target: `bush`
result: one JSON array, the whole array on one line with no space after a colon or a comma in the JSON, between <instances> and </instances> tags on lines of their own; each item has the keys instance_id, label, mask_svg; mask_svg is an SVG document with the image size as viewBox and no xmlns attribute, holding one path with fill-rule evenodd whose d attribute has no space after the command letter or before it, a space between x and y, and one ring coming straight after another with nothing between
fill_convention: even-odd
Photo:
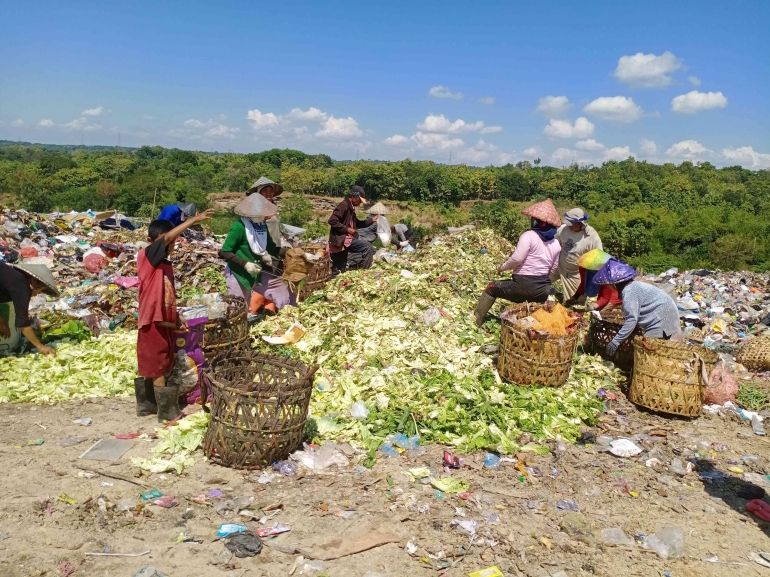
<instances>
[{"instance_id":1,"label":"bush","mask_svg":"<svg viewBox=\"0 0 770 577\"><path fill-rule=\"evenodd\" d=\"M283 223L304 228L311 220L313 215L313 208L311 203L305 199L303 194L295 193L282 200L280 210L280 219Z\"/></svg>"},{"instance_id":2,"label":"bush","mask_svg":"<svg viewBox=\"0 0 770 577\"><path fill-rule=\"evenodd\" d=\"M521 215L519 209L506 200L498 200L490 203L476 202L472 208L472 216L474 221L479 225L491 228L511 242L517 242L520 235L529 228L529 219Z\"/></svg>"}]
</instances>

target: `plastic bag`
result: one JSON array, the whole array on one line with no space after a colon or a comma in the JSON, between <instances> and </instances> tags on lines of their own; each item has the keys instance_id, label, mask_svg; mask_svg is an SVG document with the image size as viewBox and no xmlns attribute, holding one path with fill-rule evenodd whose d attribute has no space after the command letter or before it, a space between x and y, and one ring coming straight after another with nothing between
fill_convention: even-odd
<instances>
[{"instance_id":1,"label":"plastic bag","mask_svg":"<svg viewBox=\"0 0 770 577\"><path fill-rule=\"evenodd\" d=\"M387 219L382 215L380 215L377 221L377 234L383 246L384 247L388 247L391 242L392 235L391 234L390 225Z\"/></svg>"},{"instance_id":2,"label":"plastic bag","mask_svg":"<svg viewBox=\"0 0 770 577\"><path fill-rule=\"evenodd\" d=\"M366 419L369 415L369 411L362 400L357 401L351 406L350 413L353 418L360 420Z\"/></svg>"},{"instance_id":3,"label":"plastic bag","mask_svg":"<svg viewBox=\"0 0 770 577\"><path fill-rule=\"evenodd\" d=\"M709 387L706 391L705 400L705 404L715 404L722 405L728 401L734 401L739 388L737 381L733 375L725 369L722 363L715 367L710 376L709 383Z\"/></svg>"},{"instance_id":4,"label":"plastic bag","mask_svg":"<svg viewBox=\"0 0 770 577\"><path fill-rule=\"evenodd\" d=\"M198 384L199 372L194 360L189 357L184 349L179 349L176 354L174 365L167 379L168 386L179 386L180 394L186 394L193 390Z\"/></svg>"}]
</instances>

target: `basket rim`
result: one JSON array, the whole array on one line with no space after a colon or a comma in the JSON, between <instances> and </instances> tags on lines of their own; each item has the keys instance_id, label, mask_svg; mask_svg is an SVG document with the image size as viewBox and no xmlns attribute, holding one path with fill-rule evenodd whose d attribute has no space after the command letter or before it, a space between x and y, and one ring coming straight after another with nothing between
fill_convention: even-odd
<instances>
[{"instance_id":1,"label":"basket rim","mask_svg":"<svg viewBox=\"0 0 770 577\"><path fill-rule=\"evenodd\" d=\"M259 391L245 392L243 390L234 388L223 384L215 378L214 369L222 363L238 360L246 360L250 362L259 362L263 359L263 364L268 364L294 370L302 374L299 380L304 380L310 370L302 361L283 361L283 357L264 353L244 354L244 351L236 351L240 354L223 358L219 357L214 359L206 375L212 386L224 391L248 397L254 397L263 393ZM312 379L308 385L312 388ZM274 360L280 362L269 362Z\"/></svg>"}]
</instances>

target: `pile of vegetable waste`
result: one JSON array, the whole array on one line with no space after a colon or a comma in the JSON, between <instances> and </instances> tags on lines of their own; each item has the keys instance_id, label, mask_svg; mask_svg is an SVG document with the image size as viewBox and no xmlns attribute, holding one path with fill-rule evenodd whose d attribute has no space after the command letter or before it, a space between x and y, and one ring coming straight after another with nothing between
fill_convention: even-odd
<instances>
[{"instance_id":1,"label":"pile of vegetable waste","mask_svg":"<svg viewBox=\"0 0 770 577\"><path fill-rule=\"evenodd\" d=\"M123 396L133 392L133 380L137 375L136 352L136 332L120 331L77 343L63 342L56 346L56 356L51 355L29 354L18 357L0 358L0 402L28 402L44 404L82 398Z\"/></svg>"},{"instance_id":2,"label":"pile of vegetable waste","mask_svg":"<svg viewBox=\"0 0 770 577\"><path fill-rule=\"evenodd\" d=\"M492 314L481 328L476 327L471 312L481 291L496 277L495 267L509 257L512 246L489 230L474 230L458 235L437 237L431 244L364 271L355 271L339 276L297 308L285 307L280 314L252 327L256 347L267 352L298 358L309 365L317 363L322 366L316 376L310 411L318 438L349 441L372 452L393 433L418 434L422 443L435 442L453 445L460 451L467 452L483 448L508 453L519 450L545 450L536 442L552 439L576 440L581 425L590 424L603 407L596 390L616 386L623 375L606 367L598 357L582 354L576 358L569 381L561 388L520 387L500 380L493 357L483 351L499 343L500 319ZM270 346L260 337L281 333L293 323L300 323L307 332L294 346ZM352 405L363 400L368 414L351 416ZM502 300L494 311L500 312Z\"/></svg>"}]
</instances>

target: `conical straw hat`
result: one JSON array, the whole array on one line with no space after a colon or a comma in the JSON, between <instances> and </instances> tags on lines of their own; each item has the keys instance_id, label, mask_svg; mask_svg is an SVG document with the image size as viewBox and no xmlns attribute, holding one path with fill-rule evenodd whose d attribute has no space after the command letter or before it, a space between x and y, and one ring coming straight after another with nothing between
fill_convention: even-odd
<instances>
[{"instance_id":1,"label":"conical straw hat","mask_svg":"<svg viewBox=\"0 0 770 577\"><path fill-rule=\"evenodd\" d=\"M555 226L561 226L561 220L557 211L554 205L550 199L547 199L534 204L521 211L521 214L532 217Z\"/></svg>"},{"instance_id":2,"label":"conical straw hat","mask_svg":"<svg viewBox=\"0 0 770 577\"><path fill-rule=\"evenodd\" d=\"M250 219L262 219L277 214L278 210L277 206L267 200L262 196L258 194L253 194L248 196L237 204L234 211L237 215L246 217Z\"/></svg>"},{"instance_id":3,"label":"conical straw hat","mask_svg":"<svg viewBox=\"0 0 770 577\"><path fill-rule=\"evenodd\" d=\"M18 270L36 279L45 284L47 293L53 296L58 296L59 292L54 278L51 272L47 266L43 264L27 264L23 262L11 265Z\"/></svg>"},{"instance_id":4,"label":"conical straw hat","mask_svg":"<svg viewBox=\"0 0 770 577\"><path fill-rule=\"evenodd\" d=\"M261 189L268 185L273 186L273 192L274 196L278 196L283 192L283 188L281 184L276 183L270 179L262 175L247 191L247 195L254 193L259 193Z\"/></svg>"},{"instance_id":5,"label":"conical straw hat","mask_svg":"<svg viewBox=\"0 0 770 577\"><path fill-rule=\"evenodd\" d=\"M387 215L393 212L380 202L378 202L370 208L367 212L374 215Z\"/></svg>"}]
</instances>

